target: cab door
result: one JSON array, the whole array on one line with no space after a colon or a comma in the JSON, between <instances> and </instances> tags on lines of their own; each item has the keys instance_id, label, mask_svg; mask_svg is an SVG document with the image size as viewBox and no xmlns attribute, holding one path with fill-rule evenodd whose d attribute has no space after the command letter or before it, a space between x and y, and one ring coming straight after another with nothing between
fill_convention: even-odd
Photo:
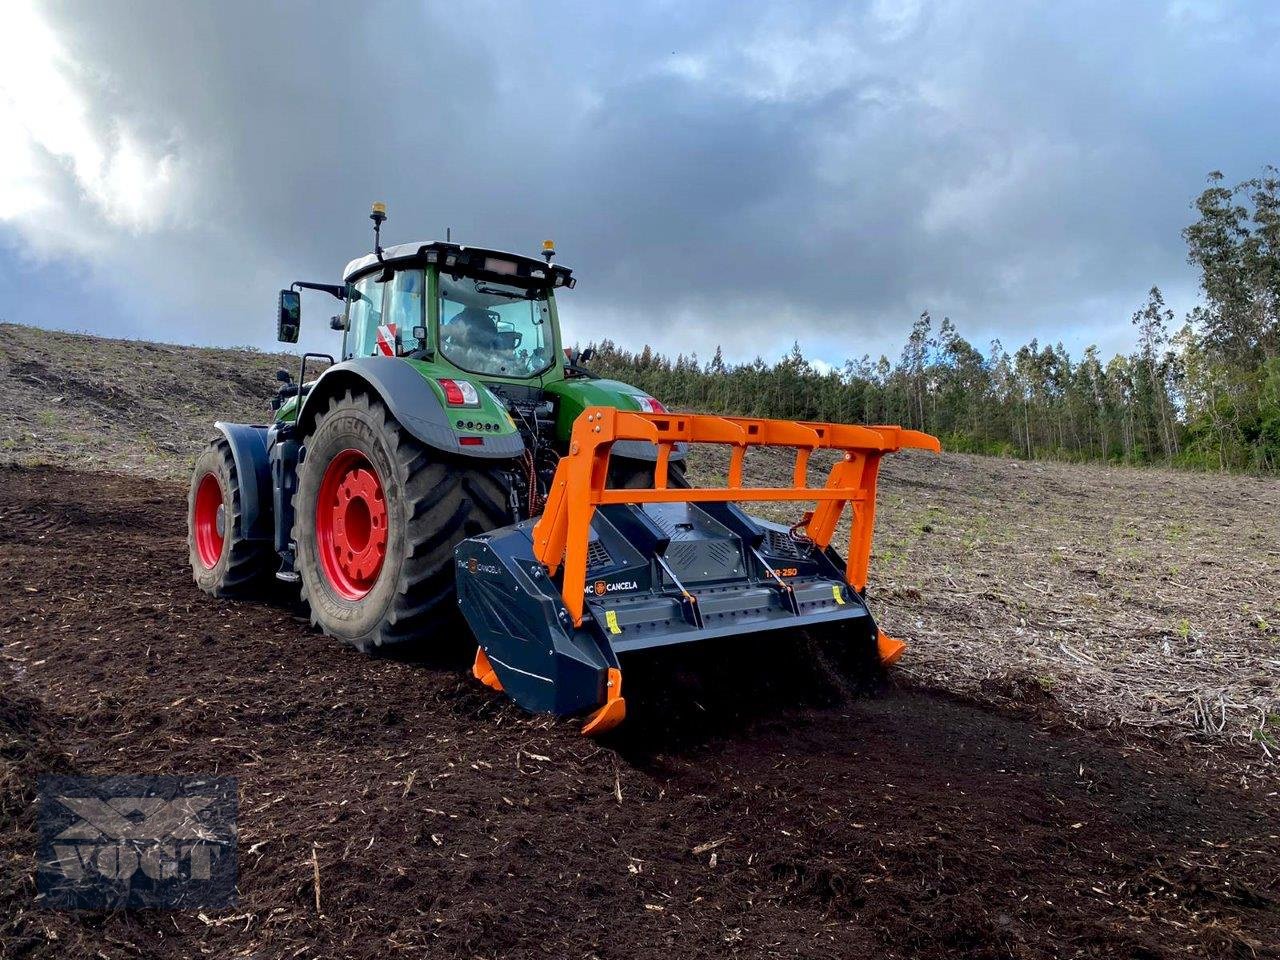
<instances>
[{"instance_id":1,"label":"cab door","mask_svg":"<svg viewBox=\"0 0 1280 960\"><path fill-rule=\"evenodd\" d=\"M420 342L414 334L415 328L425 328L427 324L425 271L420 269L398 270L387 287L387 297L384 315L387 326L400 344L400 353L407 354L426 346L426 341Z\"/></svg>"},{"instance_id":2,"label":"cab door","mask_svg":"<svg viewBox=\"0 0 1280 960\"><path fill-rule=\"evenodd\" d=\"M380 352L377 347L378 329L383 323L383 303L386 285L378 279L379 274L372 274L354 284L351 300L349 304L347 330L344 339L343 359L376 355Z\"/></svg>"}]
</instances>

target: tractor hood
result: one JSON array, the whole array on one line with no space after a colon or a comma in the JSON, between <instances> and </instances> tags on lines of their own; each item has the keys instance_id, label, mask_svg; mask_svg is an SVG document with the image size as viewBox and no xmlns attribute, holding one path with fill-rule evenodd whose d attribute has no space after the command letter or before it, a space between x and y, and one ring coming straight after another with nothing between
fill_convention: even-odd
<instances>
[{"instance_id":1,"label":"tractor hood","mask_svg":"<svg viewBox=\"0 0 1280 960\"><path fill-rule=\"evenodd\" d=\"M575 421L586 408L594 406L610 407L627 412L641 412L645 410L640 400L651 396L643 390L622 382L608 379L573 378L546 383L543 390L556 400L556 437L563 441L568 441ZM657 447L644 441L622 440L615 445L615 453L633 459L656 460ZM672 453L672 461L682 461L688 448L686 444L675 444Z\"/></svg>"}]
</instances>

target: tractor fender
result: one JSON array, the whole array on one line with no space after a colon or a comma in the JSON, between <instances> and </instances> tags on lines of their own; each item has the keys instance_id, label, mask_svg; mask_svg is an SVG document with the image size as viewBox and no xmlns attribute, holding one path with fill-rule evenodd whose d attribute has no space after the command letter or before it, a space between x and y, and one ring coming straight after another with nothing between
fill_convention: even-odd
<instances>
[{"instance_id":1,"label":"tractor fender","mask_svg":"<svg viewBox=\"0 0 1280 960\"><path fill-rule=\"evenodd\" d=\"M330 366L311 386L298 417L298 435L306 438L319 414L326 409L330 398L343 395L347 390L366 390L376 394L405 430L425 445L460 457L480 459L511 459L521 457L525 451L524 443L518 432L485 436L483 445L462 445L439 396L421 373L409 362L401 358L379 357L359 357Z\"/></svg>"},{"instance_id":2,"label":"tractor fender","mask_svg":"<svg viewBox=\"0 0 1280 960\"><path fill-rule=\"evenodd\" d=\"M229 444L239 480L242 518L244 527L240 535L247 540L273 540L272 513L272 490L268 449L268 427L216 421L214 425Z\"/></svg>"}]
</instances>

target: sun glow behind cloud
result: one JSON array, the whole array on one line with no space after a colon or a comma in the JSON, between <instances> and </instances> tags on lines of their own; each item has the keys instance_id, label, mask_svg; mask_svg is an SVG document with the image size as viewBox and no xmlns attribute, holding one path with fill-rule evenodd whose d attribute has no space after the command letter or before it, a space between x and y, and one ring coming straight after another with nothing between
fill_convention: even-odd
<instances>
[{"instance_id":1,"label":"sun glow behind cloud","mask_svg":"<svg viewBox=\"0 0 1280 960\"><path fill-rule=\"evenodd\" d=\"M92 253L108 242L114 232L144 233L174 223L181 212L180 187L185 172L174 143L146 143L125 113L91 116L86 89L109 87L109 78L91 74L80 66L32 4L18 0L5 5L5 29L0 32L0 174L0 219L18 225L42 253ZM65 214L76 209L85 218L68 223Z\"/></svg>"}]
</instances>

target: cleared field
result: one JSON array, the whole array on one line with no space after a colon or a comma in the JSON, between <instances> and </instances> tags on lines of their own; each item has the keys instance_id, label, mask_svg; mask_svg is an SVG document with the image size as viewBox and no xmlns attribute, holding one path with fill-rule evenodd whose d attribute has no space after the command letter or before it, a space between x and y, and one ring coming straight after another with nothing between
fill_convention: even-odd
<instances>
[{"instance_id":1,"label":"cleared field","mask_svg":"<svg viewBox=\"0 0 1280 960\"><path fill-rule=\"evenodd\" d=\"M950 454L939 458L911 452L885 460L870 593L884 628L913 642L902 673L927 684L1000 703L1050 704L1075 721L1188 744L1196 760L1224 765L1244 776L1274 777L1273 755L1280 755L1280 480L1006 460ZM7 386L0 410L0 460L97 468L182 480L216 417L253 423L267 417L275 368L296 369L296 358L247 351L201 349L55 333L0 324L0 377ZM748 483L785 483L790 464L757 452L747 459ZM723 462L704 454L694 463L694 481L723 476Z\"/></svg>"},{"instance_id":2,"label":"cleared field","mask_svg":"<svg viewBox=\"0 0 1280 960\"><path fill-rule=\"evenodd\" d=\"M133 473L144 476L178 478L186 473L195 452L207 441L213 419L263 423L276 386L274 371L285 366L297 375L297 358L246 350L203 349L47 331L19 325L0 323L0 383L4 383L0 417L0 457L7 461L53 463Z\"/></svg>"},{"instance_id":3,"label":"cleared field","mask_svg":"<svg viewBox=\"0 0 1280 960\"><path fill-rule=\"evenodd\" d=\"M184 563L185 469L215 417L261 419L277 357L110 341L1 326L0 458L0 531L0 955L53 957L466 955L471 956L852 956L1275 956L1280 934L1275 728L1280 727L1280 545L1276 544L1280 483L1270 480L916 455L886 460L871 588L871 606L886 629L912 645L888 688L852 697L796 644L779 668L751 669L758 648L717 649L675 664L649 710L604 744L581 740L574 725L529 717L458 672L455 663L366 658L312 633L288 597L220 604L195 591ZM232 912L75 915L39 909L31 873L34 780L40 773L212 773L240 781L240 905ZM790 468L756 453L747 470L758 483ZM695 482L721 466L705 457L694 464Z\"/></svg>"},{"instance_id":4,"label":"cleared field","mask_svg":"<svg viewBox=\"0 0 1280 960\"><path fill-rule=\"evenodd\" d=\"M674 666L656 686L663 708L632 719L608 742L584 741L574 724L530 717L466 677L456 664L368 658L314 634L288 603L218 603L195 591L183 566L182 487L172 482L42 468L0 471L8 511L0 529L3 776L0 780L0 946L5 957L445 956L787 956L1268 956L1280 938L1274 801L1189 773L1178 756L1071 730L1051 716L995 709L905 684L850 699L812 670L805 643L773 645L767 671L734 662L754 652L730 643ZM240 903L231 911L74 914L40 908L31 875L33 778L46 771L101 775L128 772L235 775L239 789Z\"/></svg>"},{"instance_id":5,"label":"cleared field","mask_svg":"<svg viewBox=\"0 0 1280 960\"><path fill-rule=\"evenodd\" d=\"M999 703L1048 704L1072 722L1186 745L1194 761L1224 765L1247 779L1274 782L1280 750L1280 482L1273 479L1016 461L957 455L938 457L909 453L885 460L870 592L873 609L887 630L913 642L901 672L926 684ZM749 471L762 482L786 477L787 464L756 462ZM719 465L702 463L693 477L709 477Z\"/></svg>"}]
</instances>

